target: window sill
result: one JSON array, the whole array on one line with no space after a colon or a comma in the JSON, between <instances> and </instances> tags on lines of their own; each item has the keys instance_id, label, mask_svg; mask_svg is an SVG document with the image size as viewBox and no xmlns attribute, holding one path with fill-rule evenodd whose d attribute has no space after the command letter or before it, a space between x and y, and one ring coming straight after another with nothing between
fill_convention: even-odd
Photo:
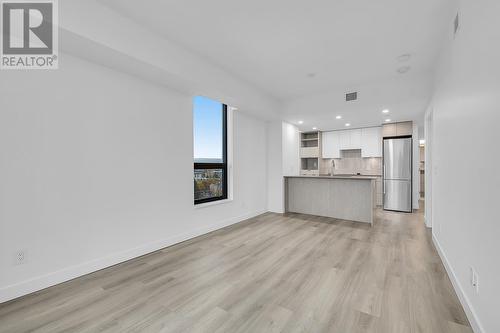
<instances>
[{"instance_id":1,"label":"window sill","mask_svg":"<svg viewBox=\"0 0 500 333\"><path fill-rule=\"evenodd\" d=\"M217 205L225 204L229 203L233 201L233 199L225 199L221 200L215 201L203 203L195 205L194 206L195 209L200 209L209 207Z\"/></svg>"}]
</instances>

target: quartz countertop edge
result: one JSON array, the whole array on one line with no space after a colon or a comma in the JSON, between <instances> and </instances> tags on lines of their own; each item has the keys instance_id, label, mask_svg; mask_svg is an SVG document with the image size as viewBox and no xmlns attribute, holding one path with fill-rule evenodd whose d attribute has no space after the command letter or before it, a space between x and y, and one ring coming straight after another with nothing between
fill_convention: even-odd
<instances>
[{"instance_id":1,"label":"quartz countertop edge","mask_svg":"<svg viewBox=\"0 0 500 333\"><path fill-rule=\"evenodd\" d=\"M319 179L343 179L362 180L376 180L378 176L365 176L361 175L345 176L312 176L300 175L298 176L284 176L284 178L298 178Z\"/></svg>"}]
</instances>

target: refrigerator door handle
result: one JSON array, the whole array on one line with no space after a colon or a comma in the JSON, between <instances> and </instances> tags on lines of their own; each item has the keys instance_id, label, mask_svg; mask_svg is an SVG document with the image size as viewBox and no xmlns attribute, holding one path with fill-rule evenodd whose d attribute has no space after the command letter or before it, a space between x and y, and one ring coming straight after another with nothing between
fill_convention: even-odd
<instances>
[{"instance_id":1,"label":"refrigerator door handle","mask_svg":"<svg viewBox=\"0 0 500 333\"><path fill-rule=\"evenodd\" d=\"M382 179L383 183L383 194L386 194L385 178L386 172L386 167L384 162L383 167L383 175Z\"/></svg>"}]
</instances>

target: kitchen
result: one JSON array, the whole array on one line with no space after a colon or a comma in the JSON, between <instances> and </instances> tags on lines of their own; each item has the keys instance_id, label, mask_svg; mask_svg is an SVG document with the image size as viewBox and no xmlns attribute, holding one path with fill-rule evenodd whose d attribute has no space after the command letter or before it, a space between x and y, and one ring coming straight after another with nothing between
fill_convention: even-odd
<instances>
[{"instance_id":1,"label":"kitchen","mask_svg":"<svg viewBox=\"0 0 500 333\"><path fill-rule=\"evenodd\" d=\"M300 174L285 176L285 211L315 215L373 224L373 212L377 207L387 210L403 212L412 212L415 207L414 202L418 202L418 189L414 184L418 177L413 177L413 171L418 169L418 159L415 159L417 166L413 165L413 154L419 150L413 147L418 143L418 126L411 121L393 123L386 123L380 126L330 131L299 132L299 158ZM417 195L413 194L417 189ZM417 138L413 139L414 134Z\"/></svg>"}]
</instances>

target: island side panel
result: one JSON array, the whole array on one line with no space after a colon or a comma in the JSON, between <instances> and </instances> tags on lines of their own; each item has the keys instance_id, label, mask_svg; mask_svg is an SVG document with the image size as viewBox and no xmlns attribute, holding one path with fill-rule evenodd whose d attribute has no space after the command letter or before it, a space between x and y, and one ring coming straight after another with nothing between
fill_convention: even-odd
<instances>
[{"instance_id":1,"label":"island side panel","mask_svg":"<svg viewBox=\"0 0 500 333\"><path fill-rule=\"evenodd\" d=\"M291 212L308 214L368 223L372 223L373 215L373 182L370 180L348 179L329 179L321 178L317 179L308 177L300 178L286 178L286 203L287 211Z\"/></svg>"},{"instance_id":2,"label":"island side panel","mask_svg":"<svg viewBox=\"0 0 500 333\"><path fill-rule=\"evenodd\" d=\"M348 220L368 223L372 223L373 206L372 183L370 180L353 180L335 179L330 182L329 190L330 206L329 214L326 216Z\"/></svg>"},{"instance_id":3,"label":"island side panel","mask_svg":"<svg viewBox=\"0 0 500 333\"><path fill-rule=\"evenodd\" d=\"M328 197L329 189L329 183L323 179L303 178L288 178L288 191L287 195L288 203L288 211L291 212L315 215L324 216L328 216L328 207L330 203L330 198Z\"/></svg>"}]
</instances>

